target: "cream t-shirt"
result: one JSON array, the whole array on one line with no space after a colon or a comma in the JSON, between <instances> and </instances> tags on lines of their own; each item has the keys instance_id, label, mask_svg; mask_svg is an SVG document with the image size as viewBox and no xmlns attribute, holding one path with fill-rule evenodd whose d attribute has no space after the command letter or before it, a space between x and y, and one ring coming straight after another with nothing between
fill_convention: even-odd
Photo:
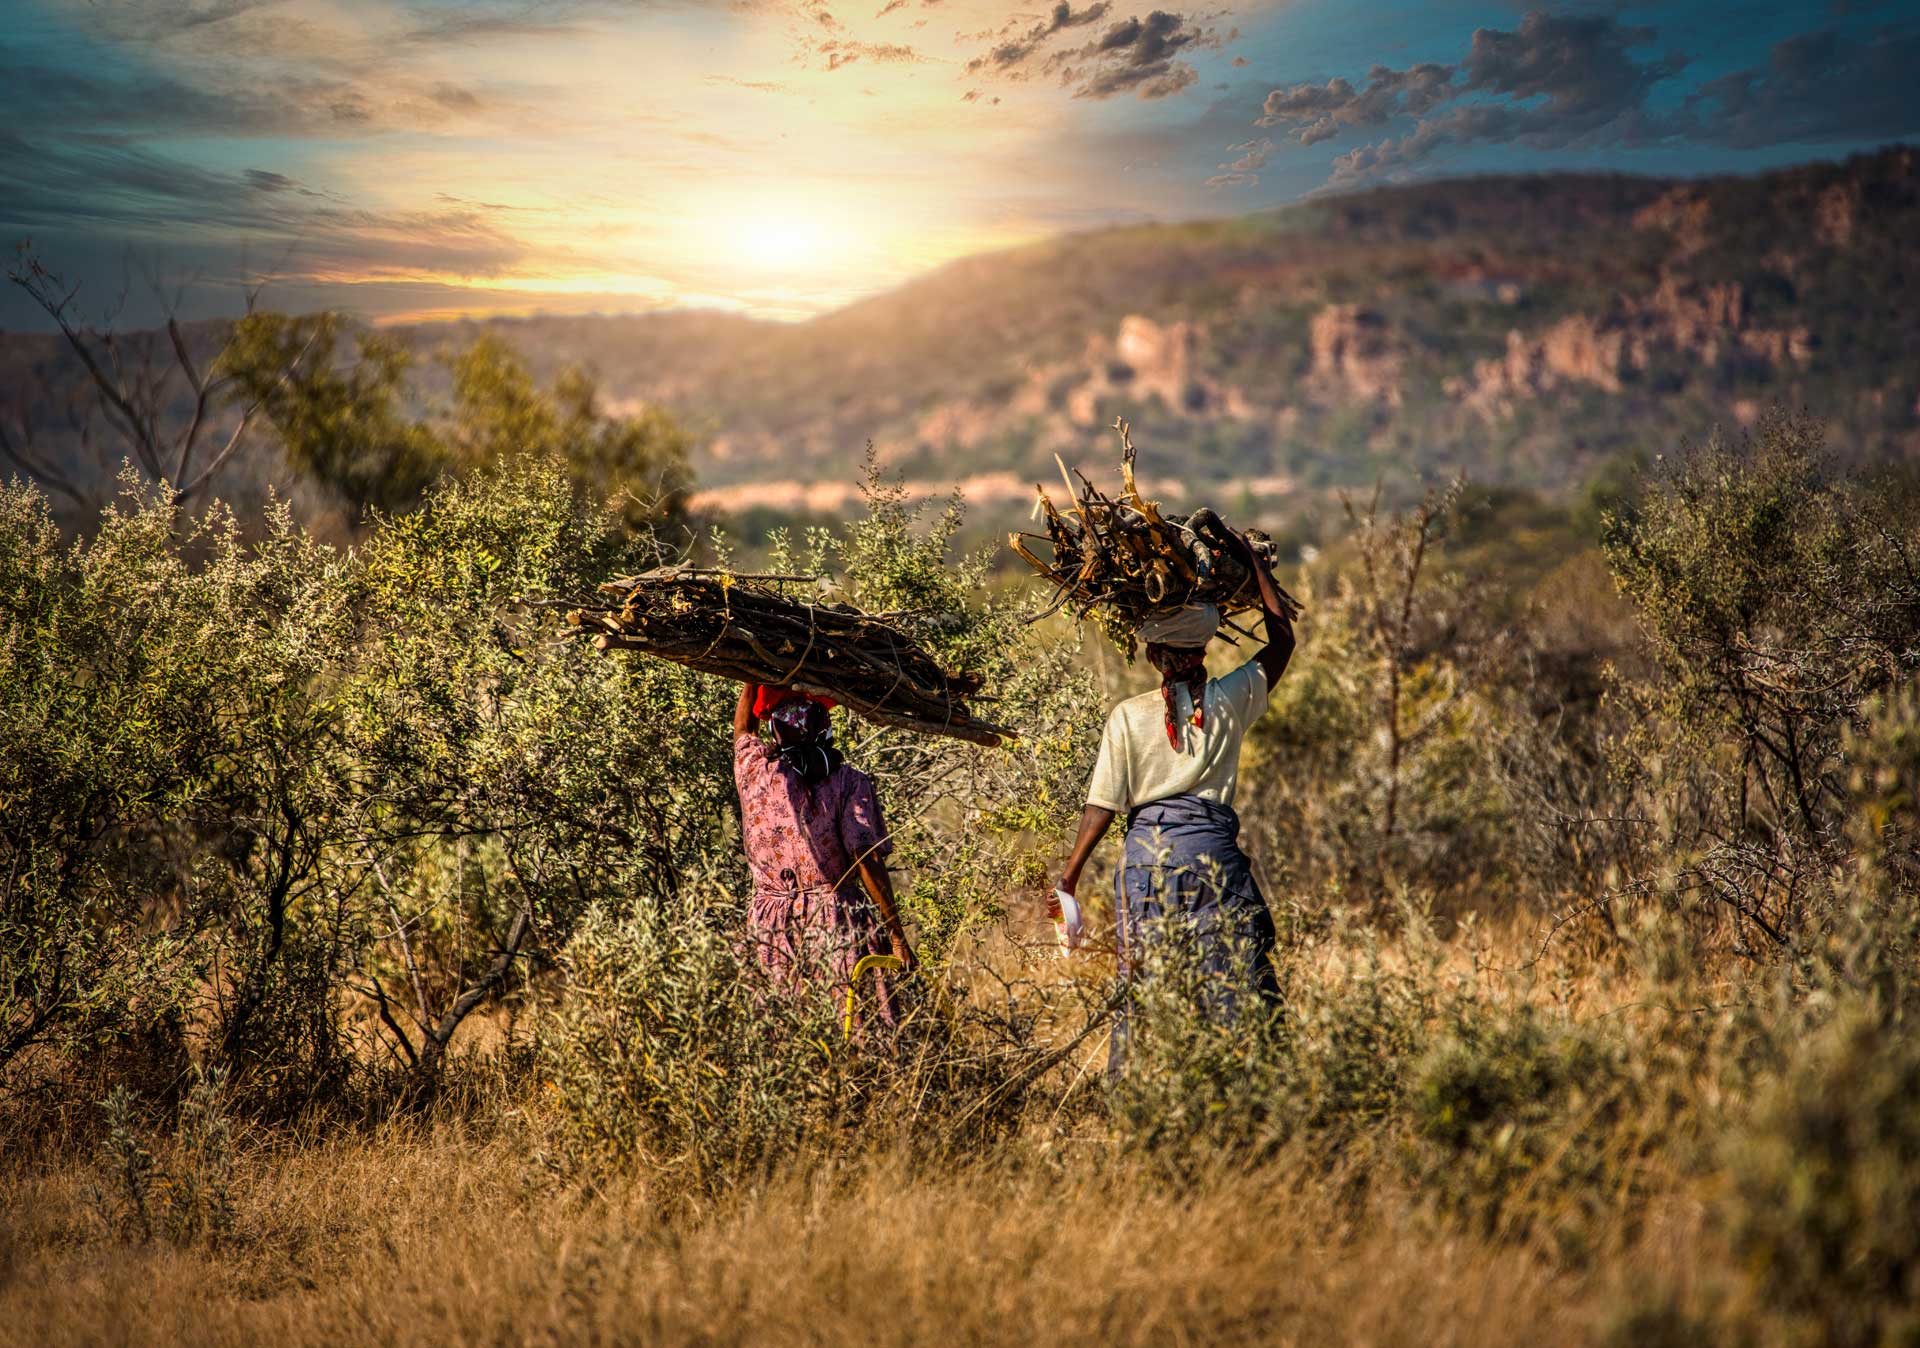
<instances>
[{"instance_id":1,"label":"cream t-shirt","mask_svg":"<svg viewBox=\"0 0 1920 1348\"><path fill-rule=\"evenodd\" d=\"M1203 729L1193 726L1191 698L1184 686L1175 688L1174 709L1182 743L1177 750L1169 741L1166 726L1166 704L1159 688L1123 701L1111 712L1087 793L1087 804L1122 814L1138 806L1179 794L1192 794L1228 807L1234 802L1242 737L1267 707L1268 693L1265 671L1256 658L1224 676L1209 680L1204 690L1205 712Z\"/></svg>"}]
</instances>

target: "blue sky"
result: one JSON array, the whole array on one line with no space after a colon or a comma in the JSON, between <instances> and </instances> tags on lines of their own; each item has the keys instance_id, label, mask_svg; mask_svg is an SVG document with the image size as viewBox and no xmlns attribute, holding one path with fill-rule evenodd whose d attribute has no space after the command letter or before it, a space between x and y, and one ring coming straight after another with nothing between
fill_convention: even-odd
<instances>
[{"instance_id":1,"label":"blue sky","mask_svg":"<svg viewBox=\"0 0 1920 1348\"><path fill-rule=\"evenodd\" d=\"M0 241L29 240L45 264L80 281L92 314L124 302L123 322L151 321L167 295L191 315L234 311L248 282L281 308L343 307L373 318L706 306L795 319L833 307L970 252L1113 222L1233 214L1333 191L1439 175L1580 168L1680 175L1751 170L1920 137L1920 12L1894 3L1573 5L1236 0L1210 5L1081 0L1024 8L993 0L9 0L0 38ZM33 325L24 297L5 287L0 327Z\"/></svg>"}]
</instances>

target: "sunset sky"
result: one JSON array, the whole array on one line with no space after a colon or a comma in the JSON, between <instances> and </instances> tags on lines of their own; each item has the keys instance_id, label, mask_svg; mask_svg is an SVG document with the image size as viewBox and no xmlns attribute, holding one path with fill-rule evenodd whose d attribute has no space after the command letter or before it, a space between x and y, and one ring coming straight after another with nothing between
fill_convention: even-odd
<instances>
[{"instance_id":1,"label":"sunset sky","mask_svg":"<svg viewBox=\"0 0 1920 1348\"><path fill-rule=\"evenodd\" d=\"M467 0L0 0L0 241L31 237L38 255L104 306L124 273L165 278L190 313L231 311L242 278L269 281L268 302L293 310L338 305L371 317L711 306L782 318L819 313L970 252L1109 223L1242 213L1324 191L1424 175L1580 167L1669 174L1741 170L1842 153L1920 135L1920 15L1897 3L1512 6L1317 0L1190 5L1071 0L1047 10L981 0ZM33 316L8 286L0 326L28 326ZM158 304L137 281L125 316L150 319Z\"/></svg>"}]
</instances>

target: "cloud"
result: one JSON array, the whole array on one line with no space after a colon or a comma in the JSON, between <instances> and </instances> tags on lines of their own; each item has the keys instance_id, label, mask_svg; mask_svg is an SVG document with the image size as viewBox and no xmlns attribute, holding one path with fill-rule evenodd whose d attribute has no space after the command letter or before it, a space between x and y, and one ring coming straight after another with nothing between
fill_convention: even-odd
<instances>
[{"instance_id":1,"label":"cloud","mask_svg":"<svg viewBox=\"0 0 1920 1348\"><path fill-rule=\"evenodd\" d=\"M1143 18L1129 18L1111 26L1098 41L1081 50L1080 56L1092 62L1090 68L1074 72L1067 81L1077 84L1076 97L1099 99L1125 92L1137 92L1141 98L1160 98L1180 91L1198 80L1193 68L1174 59L1189 47L1214 41L1207 32L1194 28L1185 16L1157 9Z\"/></svg>"},{"instance_id":2,"label":"cloud","mask_svg":"<svg viewBox=\"0 0 1920 1348\"><path fill-rule=\"evenodd\" d=\"M841 40L830 40L817 45L816 52L827 57L829 70L836 70L861 60L884 64L914 64L929 60L909 45Z\"/></svg>"},{"instance_id":3,"label":"cloud","mask_svg":"<svg viewBox=\"0 0 1920 1348\"><path fill-rule=\"evenodd\" d=\"M1228 153L1239 157L1218 165L1219 173L1205 180L1205 186L1212 189L1257 186L1261 180L1260 173L1269 163L1274 147L1271 139L1262 138L1228 146Z\"/></svg>"},{"instance_id":4,"label":"cloud","mask_svg":"<svg viewBox=\"0 0 1920 1348\"><path fill-rule=\"evenodd\" d=\"M778 81L751 81L723 75L710 75L705 77L705 83L726 85L763 93L781 93L788 92L789 86Z\"/></svg>"},{"instance_id":5,"label":"cloud","mask_svg":"<svg viewBox=\"0 0 1920 1348\"><path fill-rule=\"evenodd\" d=\"M1295 142L1314 145L1355 129L1374 129L1413 119L1409 133L1352 149L1333 160L1333 181L1346 183L1402 171L1450 145L1518 142L1536 150L1574 146L1650 144L1679 134L1683 127L1671 116L1650 111L1648 97L1656 85L1681 73L1687 59L1677 52L1643 60L1636 52L1657 40L1654 28L1622 24L1610 15L1557 15L1537 11L1526 14L1516 30L1476 29L1464 57L1456 63L1420 63L1401 70L1375 64L1360 88L1342 78L1275 89L1266 96L1257 125L1292 128Z\"/></svg>"},{"instance_id":6,"label":"cloud","mask_svg":"<svg viewBox=\"0 0 1920 1348\"><path fill-rule=\"evenodd\" d=\"M60 143L0 133L0 237L53 231L81 235L260 242L269 249L294 247L308 269L359 274L414 272L476 276L497 274L526 256L528 250L503 227L501 209L453 199L419 210L382 212L353 207L308 189L287 175L255 168L227 174L107 137Z\"/></svg>"},{"instance_id":7,"label":"cloud","mask_svg":"<svg viewBox=\"0 0 1920 1348\"><path fill-rule=\"evenodd\" d=\"M1305 146L1333 137L1348 128L1380 126L1402 116L1418 116L1459 92L1452 83L1456 67L1424 63L1399 72L1377 64L1370 69L1366 86L1358 91L1346 79L1334 78L1323 85L1301 84L1269 93L1257 125L1270 126L1292 124L1299 127L1295 138Z\"/></svg>"},{"instance_id":8,"label":"cloud","mask_svg":"<svg viewBox=\"0 0 1920 1348\"><path fill-rule=\"evenodd\" d=\"M1068 29L1087 26L1106 18L1112 6L1105 0L1075 12L1067 0L1060 0L1047 19L1012 37L1005 36L985 54L968 62L967 74L997 74L1016 80L1044 74L1073 91L1075 98L1100 100L1130 91L1145 99L1167 97L1195 84L1198 72L1177 57L1191 48L1223 45L1213 31L1196 27L1186 15L1162 10L1116 20L1098 37L1076 47L1056 47L1053 40Z\"/></svg>"},{"instance_id":9,"label":"cloud","mask_svg":"<svg viewBox=\"0 0 1920 1348\"><path fill-rule=\"evenodd\" d=\"M1271 139L1263 138L1228 147L1230 151L1242 152L1239 159L1219 165L1221 169L1244 173L1257 172L1265 167L1274 148Z\"/></svg>"},{"instance_id":10,"label":"cloud","mask_svg":"<svg viewBox=\"0 0 1920 1348\"><path fill-rule=\"evenodd\" d=\"M1700 137L1738 150L1792 143L1826 143L1870 139L1900 139L1920 130L1920 22L1909 21L1903 25L1884 25L1863 41L1828 28L1792 36L1773 45L1766 65L1738 71L1704 83L1686 103Z\"/></svg>"},{"instance_id":11,"label":"cloud","mask_svg":"<svg viewBox=\"0 0 1920 1348\"><path fill-rule=\"evenodd\" d=\"M1619 25L1612 17L1562 17L1536 11L1525 16L1517 32L1477 29L1461 72L1463 92L1490 94L1515 100L1544 99L1543 105L1528 110L1537 134L1568 140L1586 132L1640 117L1653 84L1679 73L1687 59L1677 52L1644 63L1632 56L1632 49L1649 45L1658 35L1652 27Z\"/></svg>"},{"instance_id":12,"label":"cloud","mask_svg":"<svg viewBox=\"0 0 1920 1348\"><path fill-rule=\"evenodd\" d=\"M90 0L89 18L116 32L143 42L149 42L219 24L276 3L280 0Z\"/></svg>"},{"instance_id":13,"label":"cloud","mask_svg":"<svg viewBox=\"0 0 1920 1348\"><path fill-rule=\"evenodd\" d=\"M1025 64L1058 33L1097 22L1108 14L1111 8L1110 0L1100 0L1079 11L1074 10L1069 0L1058 0L1046 19L1032 26L1019 36L1000 42L984 55L970 60L965 68L969 75L995 70L1011 71Z\"/></svg>"},{"instance_id":14,"label":"cloud","mask_svg":"<svg viewBox=\"0 0 1920 1348\"><path fill-rule=\"evenodd\" d=\"M1626 148L1675 143L1710 144L1743 151L1779 145L1895 140L1920 132L1920 20L1904 20L1854 35L1830 26L1777 40L1764 63L1708 79L1679 99L1656 100L1655 90L1682 77L1689 64L1683 53L1646 54L1659 40L1654 27L1624 24L1611 15L1557 15L1532 11L1512 30L1478 29L1461 60L1396 69L1375 65L1360 88L1342 78L1278 87L1266 95L1257 125L1288 128L1292 140L1305 147L1349 132L1412 123L1403 133L1349 149L1332 160L1330 183L1341 185L1401 175L1446 150L1468 146L1516 144L1532 150Z\"/></svg>"}]
</instances>

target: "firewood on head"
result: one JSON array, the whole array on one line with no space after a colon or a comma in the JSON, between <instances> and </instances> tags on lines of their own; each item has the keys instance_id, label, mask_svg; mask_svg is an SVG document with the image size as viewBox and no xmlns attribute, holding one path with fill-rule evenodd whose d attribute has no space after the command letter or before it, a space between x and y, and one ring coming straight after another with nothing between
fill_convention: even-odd
<instances>
[{"instance_id":1,"label":"firewood on head","mask_svg":"<svg viewBox=\"0 0 1920 1348\"><path fill-rule=\"evenodd\" d=\"M1135 632L1149 618L1193 603L1212 603L1228 615L1260 607L1259 580L1245 562L1239 543L1243 539L1257 557L1270 566L1276 553L1269 538L1255 529L1236 534L1212 509L1201 507L1186 515L1166 514L1140 491L1133 471L1136 455L1128 423L1117 418L1114 428L1121 438L1122 493L1117 499L1106 496L1081 473L1078 487L1064 462L1055 455L1069 503L1058 508L1043 487L1036 486L1036 515L1043 516L1047 533L1024 536L1050 544L1052 557L1042 557L1019 535L1009 535L1010 548L1056 588L1055 601L1033 621L1066 607L1076 619L1094 618L1123 648L1131 649ZM1302 612L1299 603L1282 588L1278 596L1289 620Z\"/></svg>"},{"instance_id":2,"label":"firewood on head","mask_svg":"<svg viewBox=\"0 0 1920 1348\"><path fill-rule=\"evenodd\" d=\"M806 602L782 594L771 585L810 577L740 575L683 567L671 567L607 582L599 587L609 602L575 608L565 615L572 633L591 639L597 650L635 650L706 672L742 681L792 687L832 696L866 719L887 725L994 746L1013 733L973 717L966 700L981 691L977 673L947 671L902 625L907 615L873 615L844 604Z\"/></svg>"}]
</instances>

